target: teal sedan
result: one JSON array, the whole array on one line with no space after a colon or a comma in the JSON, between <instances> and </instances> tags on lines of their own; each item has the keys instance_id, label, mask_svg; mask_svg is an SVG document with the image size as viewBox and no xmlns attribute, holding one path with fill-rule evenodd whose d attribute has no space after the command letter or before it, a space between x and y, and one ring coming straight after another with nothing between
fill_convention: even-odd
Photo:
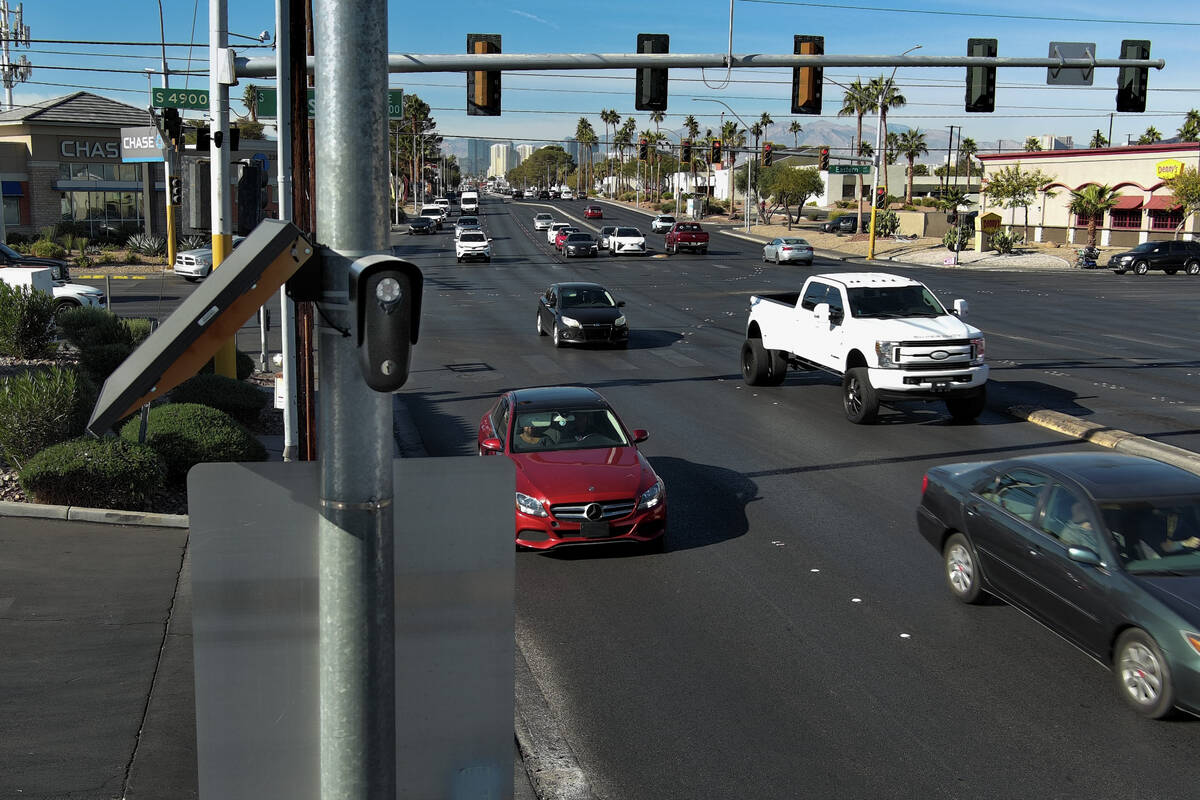
<instances>
[{"instance_id":1,"label":"teal sedan","mask_svg":"<svg viewBox=\"0 0 1200 800\"><path fill-rule=\"evenodd\" d=\"M1108 452L1047 454L1002 461L949 464L932 468L925 474L917 517L920 533L942 556L945 581L954 598L970 605L994 595L1024 612L1111 668L1119 696L1136 712L1150 718L1166 717L1178 708L1200 715L1200 476L1155 460Z\"/></svg>"}]
</instances>

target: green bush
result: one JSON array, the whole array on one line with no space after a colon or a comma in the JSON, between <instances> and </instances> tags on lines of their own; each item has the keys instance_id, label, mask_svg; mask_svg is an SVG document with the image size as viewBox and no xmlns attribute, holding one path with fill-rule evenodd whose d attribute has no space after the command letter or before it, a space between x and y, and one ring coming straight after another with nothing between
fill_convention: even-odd
<instances>
[{"instance_id":1,"label":"green bush","mask_svg":"<svg viewBox=\"0 0 1200 800\"><path fill-rule=\"evenodd\" d=\"M18 474L20 484L27 495L39 503L126 510L145 510L155 493L164 486L165 470L161 460L151 447L113 437L101 439L83 438L63 442L37 453Z\"/></svg>"},{"instance_id":2,"label":"green bush","mask_svg":"<svg viewBox=\"0 0 1200 800\"><path fill-rule=\"evenodd\" d=\"M245 380L256 370L256 364L252 357L241 351L237 351L236 356L236 376L238 380ZM214 359L211 359L200 369L199 374L211 374L215 373Z\"/></svg>"},{"instance_id":3,"label":"green bush","mask_svg":"<svg viewBox=\"0 0 1200 800\"><path fill-rule=\"evenodd\" d=\"M1000 254L1011 254L1016 246L1020 241L1020 236L1017 234L1000 231L991 235L990 240L991 247L995 249Z\"/></svg>"},{"instance_id":4,"label":"green bush","mask_svg":"<svg viewBox=\"0 0 1200 800\"><path fill-rule=\"evenodd\" d=\"M137 233L128 237L126 245L131 252L149 256L159 256L166 252L166 239L160 236L143 233Z\"/></svg>"},{"instance_id":5,"label":"green bush","mask_svg":"<svg viewBox=\"0 0 1200 800\"><path fill-rule=\"evenodd\" d=\"M43 239L34 242L31 246L31 254L37 257L44 258L56 258L60 259L64 257L66 252L64 248L56 242L49 240Z\"/></svg>"},{"instance_id":6,"label":"green bush","mask_svg":"<svg viewBox=\"0 0 1200 800\"><path fill-rule=\"evenodd\" d=\"M80 351L79 363L86 376L97 385L102 385L107 379L135 349L133 345L127 342L115 342L106 344L87 346Z\"/></svg>"},{"instance_id":7,"label":"green bush","mask_svg":"<svg viewBox=\"0 0 1200 800\"><path fill-rule=\"evenodd\" d=\"M210 246L211 242L211 237L195 234L190 234L180 237L177 243L177 250L182 251L205 248Z\"/></svg>"},{"instance_id":8,"label":"green bush","mask_svg":"<svg viewBox=\"0 0 1200 800\"><path fill-rule=\"evenodd\" d=\"M54 299L50 294L25 287L15 287L0 282L0 355L22 358L37 358L46 356L53 351L54 335Z\"/></svg>"},{"instance_id":9,"label":"green bush","mask_svg":"<svg viewBox=\"0 0 1200 800\"><path fill-rule=\"evenodd\" d=\"M167 470L168 481L179 484L183 482L189 469L197 463L233 461L265 461L267 456L264 446L241 425L225 413L204 405L188 403L169 403L150 408L148 417L146 443L162 458ZM121 428L120 436L127 441L136 442L139 434L140 419L134 417Z\"/></svg>"},{"instance_id":10,"label":"green bush","mask_svg":"<svg viewBox=\"0 0 1200 800\"><path fill-rule=\"evenodd\" d=\"M676 203L672 200L660 203L659 208L660 213L674 214L676 209Z\"/></svg>"},{"instance_id":11,"label":"green bush","mask_svg":"<svg viewBox=\"0 0 1200 800\"><path fill-rule=\"evenodd\" d=\"M34 369L0 379L0 455L11 466L19 469L34 455L47 447L81 435L95 397L93 385L73 369L56 367Z\"/></svg>"},{"instance_id":12,"label":"green bush","mask_svg":"<svg viewBox=\"0 0 1200 800\"><path fill-rule=\"evenodd\" d=\"M879 237L890 237L899 229L900 223L899 218L895 211L889 210L885 210L878 213L876 219L876 232Z\"/></svg>"},{"instance_id":13,"label":"green bush","mask_svg":"<svg viewBox=\"0 0 1200 800\"><path fill-rule=\"evenodd\" d=\"M151 321L143 318L123 318L103 308L89 307L81 307L62 311L56 320L56 325L60 334L81 351L89 347L112 344L124 344L134 346L141 343L150 333Z\"/></svg>"},{"instance_id":14,"label":"green bush","mask_svg":"<svg viewBox=\"0 0 1200 800\"><path fill-rule=\"evenodd\" d=\"M251 424L257 421L263 408L267 406L268 398L266 393L243 381L214 374L200 374L189 379L170 391L168 398L175 403L190 403L201 404L224 412L244 424Z\"/></svg>"},{"instance_id":15,"label":"green bush","mask_svg":"<svg viewBox=\"0 0 1200 800\"><path fill-rule=\"evenodd\" d=\"M943 246L953 251L961 251L968 247L974 232L969 226L964 225L957 228L947 231L943 238Z\"/></svg>"}]
</instances>

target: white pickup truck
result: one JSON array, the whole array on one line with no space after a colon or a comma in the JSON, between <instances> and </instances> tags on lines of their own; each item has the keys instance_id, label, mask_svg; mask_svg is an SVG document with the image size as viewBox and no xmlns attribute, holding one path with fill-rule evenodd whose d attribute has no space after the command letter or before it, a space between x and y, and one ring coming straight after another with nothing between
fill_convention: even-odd
<instances>
[{"instance_id":1,"label":"white pickup truck","mask_svg":"<svg viewBox=\"0 0 1200 800\"><path fill-rule=\"evenodd\" d=\"M885 273L842 273L811 276L800 292L752 296L741 360L743 377L749 385L777 385L783 382L788 367L825 370L842 378L844 410L849 421L860 424L874 422L882 400L942 400L955 422L973 421L985 409L987 373L984 336L979 330L963 321L968 306L964 300L955 300L953 311L948 311L925 285L912 279Z\"/></svg>"}]
</instances>

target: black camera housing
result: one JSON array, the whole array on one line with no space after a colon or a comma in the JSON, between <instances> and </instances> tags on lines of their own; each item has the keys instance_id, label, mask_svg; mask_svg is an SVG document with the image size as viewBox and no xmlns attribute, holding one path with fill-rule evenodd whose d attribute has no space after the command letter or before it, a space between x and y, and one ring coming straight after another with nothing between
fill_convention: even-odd
<instances>
[{"instance_id":1,"label":"black camera housing","mask_svg":"<svg viewBox=\"0 0 1200 800\"><path fill-rule=\"evenodd\" d=\"M378 392L393 392L401 388L408 379L411 348L418 340L423 284L423 276L419 268L412 263L386 255L376 254L357 258L349 268L349 299L355 310L355 343L359 353L360 368L369 387ZM385 283L394 279L395 284Z\"/></svg>"}]
</instances>

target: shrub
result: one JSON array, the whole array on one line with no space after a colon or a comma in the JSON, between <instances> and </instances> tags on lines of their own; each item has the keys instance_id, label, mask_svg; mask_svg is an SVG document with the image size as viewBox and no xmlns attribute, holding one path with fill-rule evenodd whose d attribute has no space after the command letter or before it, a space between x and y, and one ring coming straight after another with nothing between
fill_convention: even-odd
<instances>
[{"instance_id":1,"label":"shrub","mask_svg":"<svg viewBox=\"0 0 1200 800\"><path fill-rule=\"evenodd\" d=\"M14 287L0 282L0 354L20 358L36 358L45 356L52 351L54 339L54 301L52 295L25 287Z\"/></svg>"},{"instance_id":2,"label":"shrub","mask_svg":"<svg viewBox=\"0 0 1200 800\"><path fill-rule=\"evenodd\" d=\"M204 405L189 403L169 403L150 408L145 441L162 459L166 467L168 481L182 484L189 469L197 463L229 461L265 461L267 456L264 446L241 425L225 413ZM121 428L120 436L127 441L136 442L139 434L140 419L134 417Z\"/></svg>"},{"instance_id":3,"label":"shrub","mask_svg":"<svg viewBox=\"0 0 1200 800\"><path fill-rule=\"evenodd\" d=\"M171 391L168 396L172 402L201 404L224 412L245 425L255 423L268 401L266 393L243 381L214 374L203 374L192 377Z\"/></svg>"},{"instance_id":4,"label":"shrub","mask_svg":"<svg viewBox=\"0 0 1200 800\"><path fill-rule=\"evenodd\" d=\"M141 259L137 253L133 251L129 251L126 257L125 262L130 265L138 265L143 263L142 259Z\"/></svg>"},{"instance_id":5,"label":"shrub","mask_svg":"<svg viewBox=\"0 0 1200 800\"><path fill-rule=\"evenodd\" d=\"M256 366L254 361L251 356L241 351L237 351L236 356L236 376L238 380L244 380L254 373ZM211 359L200 369L199 374L213 374L215 371L214 359Z\"/></svg>"},{"instance_id":6,"label":"shrub","mask_svg":"<svg viewBox=\"0 0 1200 800\"><path fill-rule=\"evenodd\" d=\"M74 370L69 368L50 367L31 370L0 379L0 454L8 464L19 469L39 451L82 434L94 397L93 386Z\"/></svg>"},{"instance_id":7,"label":"shrub","mask_svg":"<svg viewBox=\"0 0 1200 800\"><path fill-rule=\"evenodd\" d=\"M126 318L121 318L121 325L126 331L132 344L139 345L152 333L152 320L145 318L140 318L128 317Z\"/></svg>"},{"instance_id":8,"label":"shrub","mask_svg":"<svg viewBox=\"0 0 1200 800\"><path fill-rule=\"evenodd\" d=\"M43 258L62 258L66 255L64 248L56 242L44 239L33 242L30 249L32 255Z\"/></svg>"},{"instance_id":9,"label":"shrub","mask_svg":"<svg viewBox=\"0 0 1200 800\"><path fill-rule=\"evenodd\" d=\"M26 494L39 503L128 510L143 510L157 491L164 485L165 470L161 460L151 447L113 437L100 439L82 438L63 442L37 453L17 475Z\"/></svg>"},{"instance_id":10,"label":"shrub","mask_svg":"<svg viewBox=\"0 0 1200 800\"><path fill-rule=\"evenodd\" d=\"M79 363L86 376L96 384L101 385L125 360L135 349L132 344L125 342L117 342L99 345L88 345L81 350Z\"/></svg>"},{"instance_id":11,"label":"shrub","mask_svg":"<svg viewBox=\"0 0 1200 800\"><path fill-rule=\"evenodd\" d=\"M164 237L142 233L138 233L130 236L127 241L126 245L130 251L139 254L149 256L160 256L166 251L166 241Z\"/></svg>"},{"instance_id":12,"label":"shrub","mask_svg":"<svg viewBox=\"0 0 1200 800\"><path fill-rule=\"evenodd\" d=\"M957 228L947 231L943 238L943 246L953 251L960 251L967 248L973 234L972 228L964 225Z\"/></svg>"},{"instance_id":13,"label":"shrub","mask_svg":"<svg viewBox=\"0 0 1200 800\"><path fill-rule=\"evenodd\" d=\"M1020 236L1009 232L1000 231L991 235L990 240L991 245L999 254L1011 254L1020 240Z\"/></svg>"},{"instance_id":14,"label":"shrub","mask_svg":"<svg viewBox=\"0 0 1200 800\"><path fill-rule=\"evenodd\" d=\"M125 320L108 310L95 307L80 307L62 311L55 322L59 331L72 345L81 350L87 347L119 343L134 344L144 339L144 335L135 340L132 328L133 320ZM144 323L148 331L149 322L145 320L138 320L136 324Z\"/></svg>"},{"instance_id":15,"label":"shrub","mask_svg":"<svg viewBox=\"0 0 1200 800\"><path fill-rule=\"evenodd\" d=\"M671 214L675 213L676 207L675 202L673 200L660 203L659 208L660 213L664 213Z\"/></svg>"},{"instance_id":16,"label":"shrub","mask_svg":"<svg viewBox=\"0 0 1200 800\"><path fill-rule=\"evenodd\" d=\"M211 237L207 237L195 234L190 234L181 237L177 242L177 251L184 251L209 247L211 243Z\"/></svg>"},{"instance_id":17,"label":"shrub","mask_svg":"<svg viewBox=\"0 0 1200 800\"><path fill-rule=\"evenodd\" d=\"M900 223L898 215L892 210L878 212L876 219L876 231L878 236L885 237L890 237L899 229Z\"/></svg>"},{"instance_id":18,"label":"shrub","mask_svg":"<svg viewBox=\"0 0 1200 800\"><path fill-rule=\"evenodd\" d=\"M92 260L88 255L81 254L72 259L72 262L75 267L82 269L89 269L92 265Z\"/></svg>"}]
</instances>

